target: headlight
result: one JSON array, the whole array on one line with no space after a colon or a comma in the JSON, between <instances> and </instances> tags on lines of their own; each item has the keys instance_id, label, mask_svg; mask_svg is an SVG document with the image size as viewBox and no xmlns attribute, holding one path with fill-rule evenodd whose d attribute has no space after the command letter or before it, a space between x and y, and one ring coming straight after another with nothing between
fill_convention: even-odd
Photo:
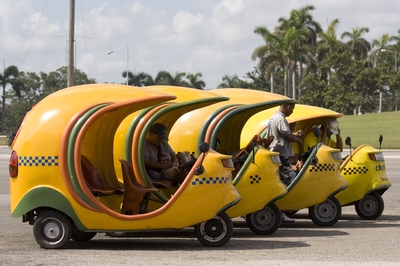
<instances>
[{"instance_id":1,"label":"headlight","mask_svg":"<svg viewBox=\"0 0 400 266\"><path fill-rule=\"evenodd\" d=\"M279 155L273 155L269 157L271 158L271 161L275 164L281 164L280 158Z\"/></svg>"},{"instance_id":2,"label":"headlight","mask_svg":"<svg viewBox=\"0 0 400 266\"><path fill-rule=\"evenodd\" d=\"M331 153L333 158L336 160L342 160L342 156L340 152L333 152Z\"/></svg>"},{"instance_id":3,"label":"headlight","mask_svg":"<svg viewBox=\"0 0 400 266\"><path fill-rule=\"evenodd\" d=\"M384 161L384 157L382 152L378 152L380 153L373 153L369 154L369 156L370 160L377 161Z\"/></svg>"},{"instance_id":4,"label":"headlight","mask_svg":"<svg viewBox=\"0 0 400 266\"><path fill-rule=\"evenodd\" d=\"M224 167L229 168L234 168L234 165L232 159L228 158L230 159L221 159L221 162Z\"/></svg>"}]
</instances>

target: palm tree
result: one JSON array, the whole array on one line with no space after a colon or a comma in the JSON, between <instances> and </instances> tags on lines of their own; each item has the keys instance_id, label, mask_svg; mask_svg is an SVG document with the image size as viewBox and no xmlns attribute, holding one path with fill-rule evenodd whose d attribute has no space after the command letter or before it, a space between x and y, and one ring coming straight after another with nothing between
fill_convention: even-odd
<instances>
[{"instance_id":1,"label":"palm tree","mask_svg":"<svg viewBox=\"0 0 400 266\"><path fill-rule=\"evenodd\" d=\"M265 43L265 44L258 46L253 52L251 56L252 60L260 59L259 66L260 69L266 69L266 79L270 80L271 88L271 92L274 92L274 76L275 70L279 67L284 68L285 64L283 57L283 48L279 47L282 43L278 35L270 32L267 28L263 26L255 27L254 33L261 35Z\"/></svg>"},{"instance_id":2,"label":"palm tree","mask_svg":"<svg viewBox=\"0 0 400 266\"><path fill-rule=\"evenodd\" d=\"M390 34L383 34L380 40L374 39L373 40L372 44L372 48L375 48L374 51L373 49L369 56L369 61L370 61L372 65L376 65L376 58L379 53L383 49L387 48L388 45L390 40L389 35ZM378 47L376 48L374 47Z\"/></svg>"},{"instance_id":3,"label":"palm tree","mask_svg":"<svg viewBox=\"0 0 400 266\"><path fill-rule=\"evenodd\" d=\"M239 88L240 86L240 80L237 75L231 75L233 76L225 75L222 77L222 81L218 86L218 88Z\"/></svg>"},{"instance_id":4,"label":"palm tree","mask_svg":"<svg viewBox=\"0 0 400 266\"><path fill-rule=\"evenodd\" d=\"M2 103L1 130L1 131L4 136L4 125L5 109L6 87L8 84L12 86L12 88L15 92L19 99L21 96L21 90L22 85L17 79L19 72L17 67L13 65L9 65L6 69L4 65L4 72L0 74L0 82L2 86L3 90L2 99Z\"/></svg>"},{"instance_id":5,"label":"palm tree","mask_svg":"<svg viewBox=\"0 0 400 266\"><path fill-rule=\"evenodd\" d=\"M360 27L362 28L355 27L357 28L353 28L351 33L347 31L343 33L342 32L341 38L350 38L350 40L349 41L345 43L346 47L348 50L352 55L354 59L360 60L364 60L368 57L368 53L371 49L371 45L370 44L366 39L361 37L364 33L368 33L369 32L369 28L365 27Z\"/></svg>"},{"instance_id":6,"label":"palm tree","mask_svg":"<svg viewBox=\"0 0 400 266\"><path fill-rule=\"evenodd\" d=\"M318 33L319 40L317 44L317 58L320 63L330 54L344 50L344 45L341 41L337 39L336 30L336 28L339 23L339 19L333 19L335 20L331 21L328 27L326 32L322 32ZM330 82L331 68L327 69L327 75L328 85Z\"/></svg>"},{"instance_id":7,"label":"palm tree","mask_svg":"<svg viewBox=\"0 0 400 266\"><path fill-rule=\"evenodd\" d=\"M304 45L308 45L313 48L316 45L318 33L322 31L320 24L314 20L310 12L316 8L312 5L307 5L303 7L296 10L294 8L290 13L290 17L287 19L283 17L279 18L280 25L276 29L277 32L286 32L289 28L294 27L298 30L302 31L306 37ZM299 61L294 63L299 65L298 71L299 81L301 82L303 74L303 64L307 62L304 61ZM295 74L293 71L293 91L295 91ZM314 57L314 54L310 54L309 57ZM310 58L307 57L306 61L310 61Z\"/></svg>"},{"instance_id":8,"label":"palm tree","mask_svg":"<svg viewBox=\"0 0 400 266\"><path fill-rule=\"evenodd\" d=\"M315 45L317 40L317 34L323 30L318 22L314 21L313 16L309 13L316 8L312 5L307 5L301 8L297 10L293 9L290 13L289 19L285 19L284 17L279 18L278 21L280 24L276 29L276 31L283 31L283 32L292 27L294 27L299 30L303 30L307 37L307 43L311 45Z\"/></svg>"},{"instance_id":9,"label":"palm tree","mask_svg":"<svg viewBox=\"0 0 400 266\"><path fill-rule=\"evenodd\" d=\"M275 71L275 66L280 65L284 70L284 95L288 96L289 80L290 74L295 73L296 66L296 62L303 62L315 65L314 60L312 56L313 52L312 47L306 44L307 36L303 30L298 30L294 27L290 27L287 31L271 33L266 27L257 27L254 31L262 36L266 43L265 45L260 46L253 52L252 57L253 59L258 58L260 59L260 63L268 67L266 68ZM297 97L294 89L293 98ZM271 83L271 89L273 86Z\"/></svg>"},{"instance_id":10,"label":"palm tree","mask_svg":"<svg viewBox=\"0 0 400 266\"><path fill-rule=\"evenodd\" d=\"M198 72L195 74L187 74L186 78L189 80L190 86L190 87L202 90L204 90L204 89L206 85L205 83L202 79L201 81L202 75L202 73Z\"/></svg>"},{"instance_id":11,"label":"palm tree","mask_svg":"<svg viewBox=\"0 0 400 266\"><path fill-rule=\"evenodd\" d=\"M188 82L183 80L183 79L186 75L186 73L184 72L178 72L173 76L167 71L163 70L163 71L158 72L154 81L156 83L154 84L162 85L181 86L185 87L189 87L189 83Z\"/></svg>"},{"instance_id":12,"label":"palm tree","mask_svg":"<svg viewBox=\"0 0 400 266\"><path fill-rule=\"evenodd\" d=\"M154 81L151 75L147 73L143 72L136 73L132 73L130 70L128 73L128 85L138 86L140 87L154 85ZM124 71L123 76L126 77L126 72L125 73Z\"/></svg>"}]
</instances>

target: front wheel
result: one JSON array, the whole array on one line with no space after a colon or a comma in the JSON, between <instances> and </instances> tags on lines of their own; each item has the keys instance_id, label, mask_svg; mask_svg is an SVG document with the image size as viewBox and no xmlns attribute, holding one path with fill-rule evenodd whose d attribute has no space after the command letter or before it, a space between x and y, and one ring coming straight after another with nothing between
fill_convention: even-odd
<instances>
[{"instance_id":1,"label":"front wheel","mask_svg":"<svg viewBox=\"0 0 400 266\"><path fill-rule=\"evenodd\" d=\"M44 211L39 213L37 218L33 226L33 232L35 239L40 246L47 249L55 249L65 247L71 239L73 229L70 221L67 216L57 211Z\"/></svg>"},{"instance_id":2,"label":"front wheel","mask_svg":"<svg viewBox=\"0 0 400 266\"><path fill-rule=\"evenodd\" d=\"M355 209L360 218L364 219L365 220L374 220L378 218L382 213L384 209L384 202L380 194L376 192L372 192L372 193L366 195L360 200L355 204Z\"/></svg>"},{"instance_id":3,"label":"front wheel","mask_svg":"<svg viewBox=\"0 0 400 266\"><path fill-rule=\"evenodd\" d=\"M281 213L279 207L275 203L271 203L266 205L263 209L246 215L246 222L251 231L252 231L256 234L261 235L269 235L273 233L280 227L281 221Z\"/></svg>"},{"instance_id":4,"label":"front wheel","mask_svg":"<svg viewBox=\"0 0 400 266\"><path fill-rule=\"evenodd\" d=\"M335 224L339 219L341 215L341 206L339 202L335 197L332 197L327 199L322 203L309 207L309 214L311 219L316 225L323 226L330 226Z\"/></svg>"},{"instance_id":5,"label":"front wheel","mask_svg":"<svg viewBox=\"0 0 400 266\"><path fill-rule=\"evenodd\" d=\"M225 212L222 212L212 219L203 222L196 225L195 228L196 237L203 245L211 247L217 247L222 246L227 243L230 239L233 233L233 223L231 219Z\"/></svg>"}]
</instances>

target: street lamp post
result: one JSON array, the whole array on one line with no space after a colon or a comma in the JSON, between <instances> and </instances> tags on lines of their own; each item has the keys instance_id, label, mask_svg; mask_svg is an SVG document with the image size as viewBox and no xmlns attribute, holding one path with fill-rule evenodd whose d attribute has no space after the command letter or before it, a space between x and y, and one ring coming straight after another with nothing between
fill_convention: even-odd
<instances>
[{"instance_id":1,"label":"street lamp post","mask_svg":"<svg viewBox=\"0 0 400 266\"><path fill-rule=\"evenodd\" d=\"M122 47L114 49L108 52L107 55L109 55L114 52L118 50L126 49L127 53L127 66L126 70L127 68L126 79L126 84L129 85L128 80L129 82L129 74L128 76L129 68L129 46L127 45L126 47Z\"/></svg>"}]
</instances>

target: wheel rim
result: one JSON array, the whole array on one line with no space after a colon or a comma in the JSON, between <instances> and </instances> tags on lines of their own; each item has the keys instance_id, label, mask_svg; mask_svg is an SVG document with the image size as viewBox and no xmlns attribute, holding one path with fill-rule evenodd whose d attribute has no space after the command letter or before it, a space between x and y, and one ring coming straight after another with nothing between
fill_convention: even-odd
<instances>
[{"instance_id":1,"label":"wheel rim","mask_svg":"<svg viewBox=\"0 0 400 266\"><path fill-rule=\"evenodd\" d=\"M224 238L227 232L227 225L224 220L220 217L216 217L208 221L201 223L200 228L201 233L205 239L211 242L217 242Z\"/></svg>"},{"instance_id":2,"label":"wheel rim","mask_svg":"<svg viewBox=\"0 0 400 266\"><path fill-rule=\"evenodd\" d=\"M379 208L379 204L377 200L374 197L370 196L366 196L361 202L361 210L364 214L369 215L376 213Z\"/></svg>"},{"instance_id":3,"label":"wheel rim","mask_svg":"<svg viewBox=\"0 0 400 266\"><path fill-rule=\"evenodd\" d=\"M337 211L335 204L330 200L326 200L325 202L315 206L315 210L316 218L321 221L330 221L334 218L335 218Z\"/></svg>"},{"instance_id":4,"label":"wheel rim","mask_svg":"<svg viewBox=\"0 0 400 266\"><path fill-rule=\"evenodd\" d=\"M270 227L273 223L274 220L272 215L270 212L263 210L262 211L258 211L258 212L254 214L255 218L256 225L262 227Z\"/></svg>"},{"instance_id":5,"label":"wheel rim","mask_svg":"<svg viewBox=\"0 0 400 266\"><path fill-rule=\"evenodd\" d=\"M52 218L48 218L48 219L43 220L43 231L42 229L43 235L43 239L47 244L54 245L58 244L63 239L65 232L64 228L61 222Z\"/></svg>"}]
</instances>

